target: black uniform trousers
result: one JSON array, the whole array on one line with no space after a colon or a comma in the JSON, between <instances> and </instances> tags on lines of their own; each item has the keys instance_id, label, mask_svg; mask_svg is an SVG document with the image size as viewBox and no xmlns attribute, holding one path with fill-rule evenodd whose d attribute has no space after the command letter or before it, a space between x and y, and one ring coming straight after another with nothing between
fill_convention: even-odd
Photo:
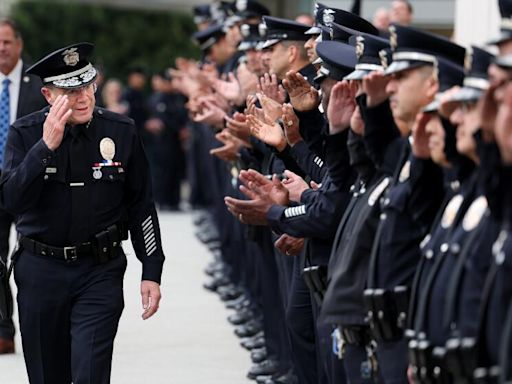
<instances>
[{"instance_id":1,"label":"black uniform trousers","mask_svg":"<svg viewBox=\"0 0 512 384\"><path fill-rule=\"evenodd\" d=\"M0 208L0 258L4 263L8 263L9 243L9 239L10 231L13 221L13 216L6 211ZM14 325L12 319L8 319L4 320L0 320L0 338L10 339L14 337L15 330Z\"/></svg>"},{"instance_id":2,"label":"black uniform trousers","mask_svg":"<svg viewBox=\"0 0 512 384\"><path fill-rule=\"evenodd\" d=\"M19 309L20 327L25 360L30 384L109 384L114 340L117 330L120 317L124 307L123 290L123 280L126 267L126 258L122 249L117 248L117 257L104 264L97 264L92 256L71 263L23 251L15 267L14 274L18 290L17 298Z\"/></svg>"}]
</instances>

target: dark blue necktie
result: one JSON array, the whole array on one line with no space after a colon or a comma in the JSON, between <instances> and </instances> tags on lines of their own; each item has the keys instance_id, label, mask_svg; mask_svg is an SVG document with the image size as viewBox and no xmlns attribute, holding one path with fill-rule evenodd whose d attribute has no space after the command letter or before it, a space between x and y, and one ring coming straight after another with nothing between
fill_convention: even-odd
<instances>
[{"instance_id":1,"label":"dark blue necktie","mask_svg":"<svg viewBox=\"0 0 512 384\"><path fill-rule=\"evenodd\" d=\"M8 132L10 124L10 100L9 89L10 79L7 78L2 81L2 91L0 95L0 167L2 167L5 148Z\"/></svg>"}]
</instances>

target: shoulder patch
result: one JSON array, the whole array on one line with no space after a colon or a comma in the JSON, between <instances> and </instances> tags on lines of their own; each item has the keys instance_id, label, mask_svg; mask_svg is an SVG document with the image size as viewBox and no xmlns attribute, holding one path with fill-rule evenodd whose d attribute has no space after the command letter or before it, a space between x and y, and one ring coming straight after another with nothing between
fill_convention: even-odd
<instances>
[{"instance_id":1,"label":"shoulder patch","mask_svg":"<svg viewBox=\"0 0 512 384\"><path fill-rule=\"evenodd\" d=\"M462 223L463 229L467 232L469 232L476 228L480 222L486 211L488 206L486 198L484 196L480 196L474 201L468 209L465 215Z\"/></svg>"},{"instance_id":2,"label":"shoulder patch","mask_svg":"<svg viewBox=\"0 0 512 384\"><path fill-rule=\"evenodd\" d=\"M442 216L441 225L443 229L447 229L452 225L455 218L464 200L463 196L460 193L452 198L446 207Z\"/></svg>"},{"instance_id":3,"label":"shoulder patch","mask_svg":"<svg viewBox=\"0 0 512 384\"><path fill-rule=\"evenodd\" d=\"M94 111L94 117L98 118L102 118L113 121L126 124L134 125L134 121L130 118L126 116L113 112L103 108L97 107L96 107Z\"/></svg>"}]
</instances>

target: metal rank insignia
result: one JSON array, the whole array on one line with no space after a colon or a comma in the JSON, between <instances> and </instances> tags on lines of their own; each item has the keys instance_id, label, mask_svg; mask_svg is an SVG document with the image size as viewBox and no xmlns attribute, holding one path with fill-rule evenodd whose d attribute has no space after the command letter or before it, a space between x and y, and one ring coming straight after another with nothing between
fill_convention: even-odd
<instances>
[{"instance_id":1,"label":"metal rank insignia","mask_svg":"<svg viewBox=\"0 0 512 384\"><path fill-rule=\"evenodd\" d=\"M93 178L97 180L101 179L103 175L100 166L96 166L98 167L93 167Z\"/></svg>"},{"instance_id":2,"label":"metal rank insignia","mask_svg":"<svg viewBox=\"0 0 512 384\"><path fill-rule=\"evenodd\" d=\"M100 153L104 160L108 162L112 161L115 155L115 145L114 141L110 138L108 137L104 137L100 142L99 147Z\"/></svg>"}]
</instances>

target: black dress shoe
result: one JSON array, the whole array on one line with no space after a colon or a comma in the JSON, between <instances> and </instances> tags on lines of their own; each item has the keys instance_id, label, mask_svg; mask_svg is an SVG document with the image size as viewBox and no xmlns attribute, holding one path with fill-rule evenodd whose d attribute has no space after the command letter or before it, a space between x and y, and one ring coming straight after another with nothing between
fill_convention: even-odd
<instances>
[{"instance_id":1,"label":"black dress shoe","mask_svg":"<svg viewBox=\"0 0 512 384\"><path fill-rule=\"evenodd\" d=\"M217 291L222 301L229 301L234 300L243 295L244 294L244 290L242 288L234 286L235 287L227 287Z\"/></svg>"},{"instance_id":2,"label":"black dress shoe","mask_svg":"<svg viewBox=\"0 0 512 384\"><path fill-rule=\"evenodd\" d=\"M225 286L231 284L231 281L227 275L223 274L215 274L215 275L210 281L203 284L203 287L208 290L213 291L217 291L218 287Z\"/></svg>"},{"instance_id":3,"label":"black dress shoe","mask_svg":"<svg viewBox=\"0 0 512 384\"><path fill-rule=\"evenodd\" d=\"M262 326L260 322L259 321L251 320L245 324L238 326L234 331L237 336L241 338L247 337L251 337L255 335L262 330Z\"/></svg>"},{"instance_id":4,"label":"black dress shoe","mask_svg":"<svg viewBox=\"0 0 512 384\"><path fill-rule=\"evenodd\" d=\"M251 320L255 318L255 315L252 310L246 309L239 311L231 315L227 318L230 323L234 325L239 325L244 324Z\"/></svg>"},{"instance_id":5,"label":"black dress shoe","mask_svg":"<svg viewBox=\"0 0 512 384\"><path fill-rule=\"evenodd\" d=\"M244 339L240 342L241 346L248 350L258 349L262 348L266 346L265 340L263 336L263 333L258 333L255 337L249 338Z\"/></svg>"},{"instance_id":6,"label":"black dress shoe","mask_svg":"<svg viewBox=\"0 0 512 384\"><path fill-rule=\"evenodd\" d=\"M265 348L260 348L262 349L256 349L252 350L250 355L252 363L258 364L262 362L267 359L267 353Z\"/></svg>"},{"instance_id":7,"label":"black dress shoe","mask_svg":"<svg viewBox=\"0 0 512 384\"><path fill-rule=\"evenodd\" d=\"M248 378L254 380L259 376L270 376L274 374L278 371L278 363L274 360L267 359L261 363L256 365L252 366L247 375Z\"/></svg>"},{"instance_id":8,"label":"black dress shoe","mask_svg":"<svg viewBox=\"0 0 512 384\"><path fill-rule=\"evenodd\" d=\"M220 261L211 261L207 266L204 271L206 275L213 276L218 272L224 273L226 267L224 263Z\"/></svg>"},{"instance_id":9,"label":"black dress shoe","mask_svg":"<svg viewBox=\"0 0 512 384\"><path fill-rule=\"evenodd\" d=\"M260 383L258 380L258 383L262 384L298 384L298 378L291 372L290 372L280 375L275 374L269 377L267 377Z\"/></svg>"},{"instance_id":10,"label":"black dress shoe","mask_svg":"<svg viewBox=\"0 0 512 384\"><path fill-rule=\"evenodd\" d=\"M237 311L250 307L252 303L251 302L245 295L242 295L242 296L234 300L229 301L225 302L226 308L230 309L234 309Z\"/></svg>"}]
</instances>

